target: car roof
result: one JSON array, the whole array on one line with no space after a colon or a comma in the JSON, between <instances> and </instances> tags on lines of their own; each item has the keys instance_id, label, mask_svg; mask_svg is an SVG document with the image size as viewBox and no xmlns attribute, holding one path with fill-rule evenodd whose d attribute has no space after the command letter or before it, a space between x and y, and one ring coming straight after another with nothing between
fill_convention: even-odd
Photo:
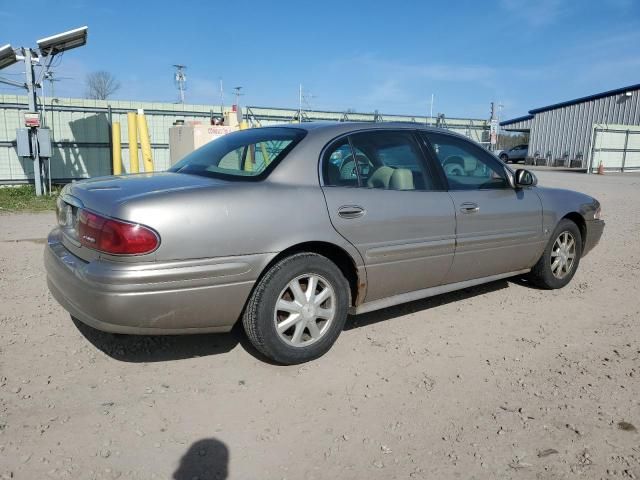
<instances>
[{"instance_id":1,"label":"car roof","mask_svg":"<svg viewBox=\"0 0 640 480\"><path fill-rule=\"evenodd\" d=\"M337 136L353 132L368 130L399 130L397 129L419 130L436 133L445 133L468 139L464 136L446 129L429 126L420 123L402 122L340 122L318 121L316 122L306 122L291 124L286 124L270 125L267 127L281 127L307 130L305 131L331 136Z\"/></svg>"}]
</instances>

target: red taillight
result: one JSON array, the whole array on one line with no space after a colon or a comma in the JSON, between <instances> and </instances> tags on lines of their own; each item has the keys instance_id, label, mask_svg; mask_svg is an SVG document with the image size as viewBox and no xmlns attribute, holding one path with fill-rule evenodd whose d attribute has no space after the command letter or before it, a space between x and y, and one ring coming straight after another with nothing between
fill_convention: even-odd
<instances>
[{"instance_id":1,"label":"red taillight","mask_svg":"<svg viewBox=\"0 0 640 480\"><path fill-rule=\"evenodd\" d=\"M79 210L78 215L78 235L82 245L110 254L145 254L151 252L159 246L159 238L152 230L144 226L107 218L85 210Z\"/></svg>"}]
</instances>

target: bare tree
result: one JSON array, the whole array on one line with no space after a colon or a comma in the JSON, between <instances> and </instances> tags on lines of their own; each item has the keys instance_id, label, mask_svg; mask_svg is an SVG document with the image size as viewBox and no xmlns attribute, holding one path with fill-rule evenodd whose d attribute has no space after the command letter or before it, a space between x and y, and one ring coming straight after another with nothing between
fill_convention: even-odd
<instances>
[{"instance_id":1,"label":"bare tree","mask_svg":"<svg viewBox=\"0 0 640 480\"><path fill-rule=\"evenodd\" d=\"M87 75L86 80L86 97L90 99L105 100L118 90L120 89L121 85L119 81L109 72L105 71L97 71Z\"/></svg>"}]
</instances>

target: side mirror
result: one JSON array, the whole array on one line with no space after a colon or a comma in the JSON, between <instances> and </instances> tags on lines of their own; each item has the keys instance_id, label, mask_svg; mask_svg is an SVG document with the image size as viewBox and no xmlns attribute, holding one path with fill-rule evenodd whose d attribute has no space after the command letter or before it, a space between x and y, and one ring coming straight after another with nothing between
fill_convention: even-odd
<instances>
[{"instance_id":1,"label":"side mirror","mask_svg":"<svg viewBox=\"0 0 640 480\"><path fill-rule=\"evenodd\" d=\"M515 184L516 188L529 187L537 185L537 179L533 173L525 169L518 169L515 173Z\"/></svg>"}]
</instances>

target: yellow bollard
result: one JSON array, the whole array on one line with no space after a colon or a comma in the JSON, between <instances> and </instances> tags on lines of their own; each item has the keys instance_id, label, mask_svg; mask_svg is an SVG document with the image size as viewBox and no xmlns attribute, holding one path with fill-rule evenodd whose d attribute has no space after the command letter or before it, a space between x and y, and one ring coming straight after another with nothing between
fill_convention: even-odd
<instances>
[{"instance_id":1,"label":"yellow bollard","mask_svg":"<svg viewBox=\"0 0 640 480\"><path fill-rule=\"evenodd\" d=\"M146 118L143 109L138 109L137 123L139 134L144 168L145 172L153 172L154 170L150 140Z\"/></svg>"},{"instance_id":2,"label":"yellow bollard","mask_svg":"<svg viewBox=\"0 0 640 480\"><path fill-rule=\"evenodd\" d=\"M249 145L246 154L245 162L244 167L244 171L246 171L250 172L254 171L255 159L255 145Z\"/></svg>"},{"instance_id":3,"label":"yellow bollard","mask_svg":"<svg viewBox=\"0 0 640 480\"><path fill-rule=\"evenodd\" d=\"M260 147L263 158L264 163L265 167L271 162L270 158L265 146L264 142L260 142Z\"/></svg>"},{"instance_id":4,"label":"yellow bollard","mask_svg":"<svg viewBox=\"0 0 640 480\"><path fill-rule=\"evenodd\" d=\"M121 128L119 122L113 122L112 127L112 151L113 171L113 175L121 175L122 171L121 141Z\"/></svg>"},{"instance_id":5,"label":"yellow bollard","mask_svg":"<svg viewBox=\"0 0 640 480\"><path fill-rule=\"evenodd\" d=\"M248 122L245 120L244 120L240 123L239 128L240 130L244 130L249 128Z\"/></svg>"},{"instance_id":6,"label":"yellow bollard","mask_svg":"<svg viewBox=\"0 0 640 480\"><path fill-rule=\"evenodd\" d=\"M127 115L128 125L129 147L130 169L130 173L139 173L138 145L137 132L137 116L135 112L128 112Z\"/></svg>"}]
</instances>

